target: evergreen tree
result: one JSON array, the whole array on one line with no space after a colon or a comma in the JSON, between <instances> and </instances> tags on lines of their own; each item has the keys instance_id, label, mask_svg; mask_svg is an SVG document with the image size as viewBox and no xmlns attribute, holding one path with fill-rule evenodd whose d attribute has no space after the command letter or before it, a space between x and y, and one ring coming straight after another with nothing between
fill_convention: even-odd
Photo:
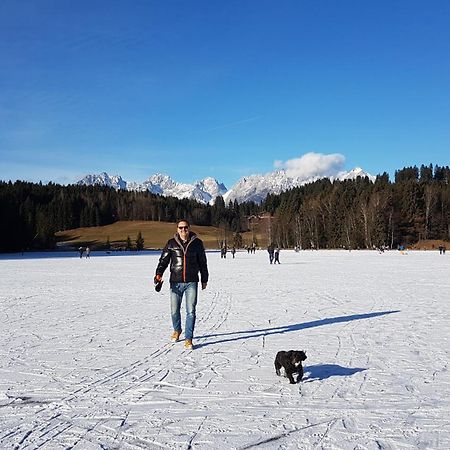
<instances>
[{"instance_id":1,"label":"evergreen tree","mask_svg":"<svg viewBox=\"0 0 450 450\"><path fill-rule=\"evenodd\" d=\"M139 251L144 249L144 239L141 232L139 230L136 240L136 249Z\"/></svg>"},{"instance_id":2,"label":"evergreen tree","mask_svg":"<svg viewBox=\"0 0 450 450\"><path fill-rule=\"evenodd\" d=\"M243 246L243 241L242 236L239 232L235 232L233 236L233 246L236 248L242 248Z\"/></svg>"},{"instance_id":3,"label":"evergreen tree","mask_svg":"<svg viewBox=\"0 0 450 450\"><path fill-rule=\"evenodd\" d=\"M131 250L132 248L132 244L130 236L127 236L126 243L126 250Z\"/></svg>"}]
</instances>

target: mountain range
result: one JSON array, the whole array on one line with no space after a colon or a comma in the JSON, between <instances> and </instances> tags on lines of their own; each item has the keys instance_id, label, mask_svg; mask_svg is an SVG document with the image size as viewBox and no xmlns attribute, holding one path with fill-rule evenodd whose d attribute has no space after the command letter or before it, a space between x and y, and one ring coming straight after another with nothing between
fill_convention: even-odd
<instances>
[{"instance_id":1,"label":"mountain range","mask_svg":"<svg viewBox=\"0 0 450 450\"><path fill-rule=\"evenodd\" d=\"M105 172L87 175L75 183L79 185L97 185L110 187L117 189L140 191L147 191L165 196L173 196L181 199L185 198L194 199L205 204L213 204L217 196L223 196L225 203L236 201L240 203L250 201L261 203L269 193L278 194L289 189L313 182L325 177L321 176L310 177L306 179L302 177L289 175L287 171L283 169L260 175L252 175L243 177L229 189L212 177L205 178L192 184L175 182L169 175L157 173L151 176L142 183L124 181L120 175L109 175ZM376 178L359 167L347 172L341 172L334 176L329 177L332 181L337 180L355 179L359 177L367 177L373 182Z\"/></svg>"}]
</instances>

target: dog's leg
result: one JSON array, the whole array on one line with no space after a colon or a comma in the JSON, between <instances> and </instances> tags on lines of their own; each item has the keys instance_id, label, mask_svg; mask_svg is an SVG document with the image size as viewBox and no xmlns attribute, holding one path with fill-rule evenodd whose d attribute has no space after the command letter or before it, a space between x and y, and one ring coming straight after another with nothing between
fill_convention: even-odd
<instances>
[{"instance_id":1,"label":"dog's leg","mask_svg":"<svg viewBox=\"0 0 450 450\"><path fill-rule=\"evenodd\" d=\"M294 378L293 379L293 374L291 372L287 372L286 374L290 382L290 384L296 384Z\"/></svg>"},{"instance_id":2,"label":"dog's leg","mask_svg":"<svg viewBox=\"0 0 450 450\"><path fill-rule=\"evenodd\" d=\"M301 365L298 369L298 372L297 383L301 381L302 381L303 375L304 373L303 368Z\"/></svg>"},{"instance_id":3,"label":"dog's leg","mask_svg":"<svg viewBox=\"0 0 450 450\"><path fill-rule=\"evenodd\" d=\"M277 361L276 360L274 364L275 366L276 373L279 377L280 376L280 372L281 364Z\"/></svg>"}]
</instances>

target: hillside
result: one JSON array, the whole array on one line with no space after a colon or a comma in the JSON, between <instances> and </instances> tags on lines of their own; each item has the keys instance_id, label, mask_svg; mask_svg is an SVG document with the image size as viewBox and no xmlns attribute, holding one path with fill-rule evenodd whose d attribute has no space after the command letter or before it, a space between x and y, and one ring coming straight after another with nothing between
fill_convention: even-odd
<instances>
[{"instance_id":1,"label":"hillside","mask_svg":"<svg viewBox=\"0 0 450 450\"><path fill-rule=\"evenodd\" d=\"M56 233L58 243L58 247L77 247L81 245L88 245L94 248L105 247L108 237L112 248L124 248L128 235L134 243L138 233L141 232L145 242L145 249L158 249L163 247L167 241L176 232L176 224L170 222L148 221L120 221L106 226L77 228ZM230 246L234 237L231 231L226 232L222 229L210 226L199 226L193 225L192 229L203 241L206 248L210 249L219 248L219 244L225 237ZM255 234L257 241L260 246L267 246L266 237L256 229ZM241 233L243 239L244 245L252 243L252 232Z\"/></svg>"}]
</instances>

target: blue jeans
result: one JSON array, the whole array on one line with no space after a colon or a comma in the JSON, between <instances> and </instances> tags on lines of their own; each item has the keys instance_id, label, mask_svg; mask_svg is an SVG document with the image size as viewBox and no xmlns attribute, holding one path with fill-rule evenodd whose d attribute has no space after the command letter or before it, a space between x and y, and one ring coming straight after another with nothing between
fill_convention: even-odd
<instances>
[{"instance_id":1,"label":"blue jeans","mask_svg":"<svg viewBox=\"0 0 450 450\"><path fill-rule=\"evenodd\" d=\"M185 298L186 314L185 339L193 339L196 316L196 309L198 289L198 282L189 282L187 283L170 283L171 314L172 318L173 329L176 331L181 331L181 315L180 310L181 308L183 293Z\"/></svg>"}]
</instances>

